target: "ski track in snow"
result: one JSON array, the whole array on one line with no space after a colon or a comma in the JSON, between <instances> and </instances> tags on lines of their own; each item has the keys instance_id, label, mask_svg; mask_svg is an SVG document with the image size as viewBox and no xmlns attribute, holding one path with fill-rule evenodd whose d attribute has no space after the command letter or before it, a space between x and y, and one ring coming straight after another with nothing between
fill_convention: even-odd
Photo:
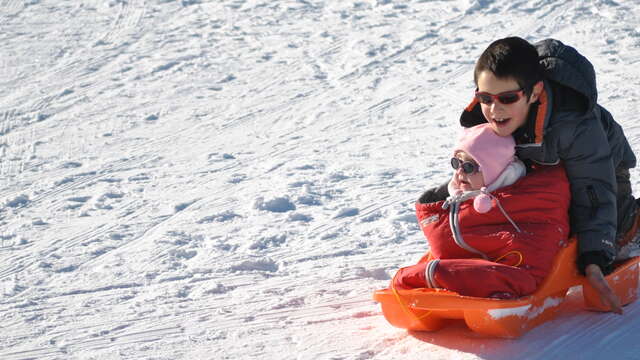
<instances>
[{"instance_id":1,"label":"ski track in snow","mask_svg":"<svg viewBox=\"0 0 640 360\"><path fill-rule=\"evenodd\" d=\"M541 1L537 2L368 0L356 2L325 1L195 0L0 1L0 99L0 359L126 358L189 359L289 358L294 359L506 359L603 358L636 359L640 304L627 305L624 317L580 311L579 291L569 295L562 317L535 329L520 340L485 339L456 324L437 333L413 333L391 327L371 299L372 291L386 286L397 268L415 262L427 248L414 216L413 202L425 188L442 183L449 175L447 160L460 111L471 98L474 60L492 40L513 34L535 41L553 36L577 48L593 62L598 75L600 100L622 124L633 148L640 152L639 101L640 73L634 69L640 57L639 8L635 1ZM637 190L639 174L634 168L631 181Z\"/></svg>"}]
</instances>

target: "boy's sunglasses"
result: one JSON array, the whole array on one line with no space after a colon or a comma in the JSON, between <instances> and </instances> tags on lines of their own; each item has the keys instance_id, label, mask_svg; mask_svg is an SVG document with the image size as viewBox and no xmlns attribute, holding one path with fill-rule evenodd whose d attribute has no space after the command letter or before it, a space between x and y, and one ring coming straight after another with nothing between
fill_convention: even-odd
<instances>
[{"instance_id":1,"label":"boy's sunglasses","mask_svg":"<svg viewBox=\"0 0 640 360\"><path fill-rule=\"evenodd\" d=\"M475 97L480 103L488 105L492 104L495 100L505 105L511 104L517 102L524 94L523 88L518 90L510 91L500 93L495 95L487 92L475 92Z\"/></svg>"},{"instance_id":2,"label":"boy's sunglasses","mask_svg":"<svg viewBox=\"0 0 640 360\"><path fill-rule=\"evenodd\" d=\"M465 162L455 157L454 157L452 158L451 159L451 164L453 168L453 169L457 170L461 167L464 173L471 175L479 171L479 166L477 163L469 161Z\"/></svg>"}]
</instances>

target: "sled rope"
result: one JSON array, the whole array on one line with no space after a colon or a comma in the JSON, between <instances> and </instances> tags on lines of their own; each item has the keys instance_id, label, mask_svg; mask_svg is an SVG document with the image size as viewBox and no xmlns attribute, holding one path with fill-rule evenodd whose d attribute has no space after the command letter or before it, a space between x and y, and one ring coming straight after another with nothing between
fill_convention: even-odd
<instances>
[{"instance_id":1,"label":"sled rope","mask_svg":"<svg viewBox=\"0 0 640 360\"><path fill-rule=\"evenodd\" d=\"M402 301L402 297L401 296L395 287L395 280L399 272L396 272L393 279L391 283L391 289L402 310L409 316L413 317L417 320L420 320L427 317L428 316L434 311L432 310L428 311L427 313L420 316L418 316L410 310L408 306Z\"/></svg>"}]
</instances>

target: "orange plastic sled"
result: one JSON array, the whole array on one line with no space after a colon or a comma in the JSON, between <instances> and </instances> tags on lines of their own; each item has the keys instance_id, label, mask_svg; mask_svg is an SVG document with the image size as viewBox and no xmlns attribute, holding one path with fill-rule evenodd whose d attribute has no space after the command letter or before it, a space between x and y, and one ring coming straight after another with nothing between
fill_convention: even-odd
<instances>
[{"instance_id":1,"label":"orange plastic sled","mask_svg":"<svg viewBox=\"0 0 640 360\"><path fill-rule=\"evenodd\" d=\"M373 299L381 304L383 313L388 322L397 327L417 331L435 331L443 327L453 319L463 319L468 327L475 332L490 336L509 338L517 338L533 328L556 317L568 290L575 286L582 286L585 308L597 311L608 311L584 276L579 274L575 265L577 250L576 240L571 239L568 246L562 249L558 255L549 276L534 294L515 300L505 300L464 296L455 292L439 289L428 289L424 288L407 290L387 289L374 291ZM617 265L614 272L605 277L612 289L619 297L623 305L633 302L637 297L640 257L633 257Z\"/></svg>"}]
</instances>

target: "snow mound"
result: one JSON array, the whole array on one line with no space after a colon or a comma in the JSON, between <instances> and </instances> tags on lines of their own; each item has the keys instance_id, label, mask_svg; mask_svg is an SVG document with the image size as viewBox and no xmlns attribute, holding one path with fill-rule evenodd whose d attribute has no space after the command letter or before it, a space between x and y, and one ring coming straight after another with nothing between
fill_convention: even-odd
<instances>
[{"instance_id":1,"label":"snow mound","mask_svg":"<svg viewBox=\"0 0 640 360\"><path fill-rule=\"evenodd\" d=\"M254 208L260 210L278 213L282 213L291 211L296 210L296 206L290 199L287 195L283 197L275 197L266 199L262 197L257 198L254 203Z\"/></svg>"},{"instance_id":2,"label":"snow mound","mask_svg":"<svg viewBox=\"0 0 640 360\"><path fill-rule=\"evenodd\" d=\"M251 272L255 271L262 272L278 272L279 268L278 264L273 260L269 258L262 258L264 259L248 260L244 261L239 264L232 266L231 269L232 272Z\"/></svg>"},{"instance_id":3,"label":"snow mound","mask_svg":"<svg viewBox=\"0 0 640 360\"><path fill-rule=\"evenodd\" d=\"M22 194L8 200L5 202L5 206L13 208L21 207L22 206L26 206L29 202L29 196L24 194Z\"/></svg>"}]
</instances>

